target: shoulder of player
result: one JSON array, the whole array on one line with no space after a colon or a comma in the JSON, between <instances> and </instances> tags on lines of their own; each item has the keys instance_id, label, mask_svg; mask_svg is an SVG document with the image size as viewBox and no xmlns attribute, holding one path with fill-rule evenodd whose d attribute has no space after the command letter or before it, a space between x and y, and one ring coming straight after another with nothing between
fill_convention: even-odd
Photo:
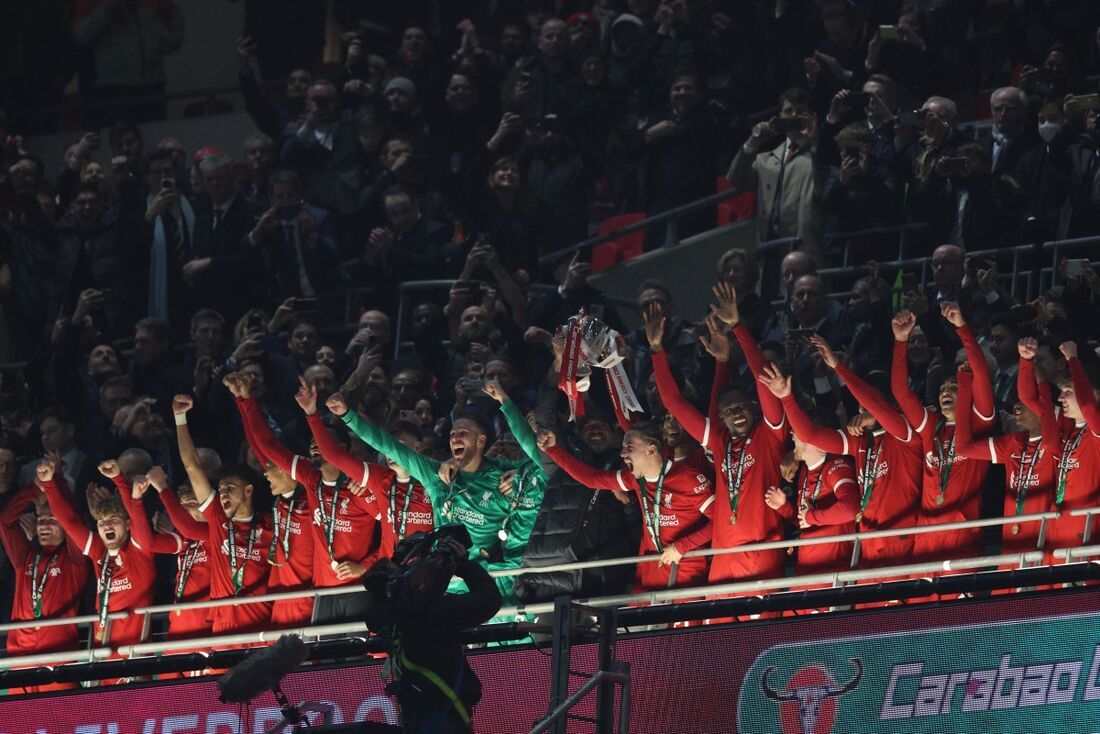
<instances>
[{"instance_id":1,"label":"shoulder of player","mask_svg":"<svg viewBox=\"0 0 1100 734\"><path fill-rule=\"evenodd\" d=\"M685 462L672 463L667 476L670 483L674 482L678 488L687 489L695 493L701 493L712 489L711 480L704 474L698 471L698 468Z\"/></svg>"}]
</instances>

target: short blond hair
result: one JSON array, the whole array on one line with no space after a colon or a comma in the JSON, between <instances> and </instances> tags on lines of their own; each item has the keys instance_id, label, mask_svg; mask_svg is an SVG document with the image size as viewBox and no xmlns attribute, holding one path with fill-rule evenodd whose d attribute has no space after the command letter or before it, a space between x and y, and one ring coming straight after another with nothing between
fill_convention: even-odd
<instances>
[{"instance_id":1,"label":"short blond hair","mask_svg":"<svg viewBox=\"0 0 1100 734\"><path fill-rule=\"evenodd\" d=\"M92 516L97 522L111 518L119 518L125 520L129 519L128 513L120 497L115 494L98 502L90 509Z\"/></svg>"}]
</instances>

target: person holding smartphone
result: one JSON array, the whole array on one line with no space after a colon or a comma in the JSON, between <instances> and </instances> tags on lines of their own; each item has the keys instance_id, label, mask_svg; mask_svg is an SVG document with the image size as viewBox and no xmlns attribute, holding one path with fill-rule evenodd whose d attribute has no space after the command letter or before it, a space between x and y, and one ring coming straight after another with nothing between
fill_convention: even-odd
<instances>
[{"instance_id":1,"label":"person holding smartphone","mask_svg":"<svg viewBox=\"0 0 1100 734\"><path fill-rule=\"evenodd\" d=\"M782 94L779 100L780 112L775 118L755 125L751 137L741 146L725 177L736 186L745 190L757 189L758 229L761 241L794 236L802 237L801 249L816 255L820 252L819 240L821 219L820 200L812 148L816 139L816 122L811 94L800 88L791 88ZM780 142L769 149L764 146L778 138Z\"/></svg>"}]
</instances>

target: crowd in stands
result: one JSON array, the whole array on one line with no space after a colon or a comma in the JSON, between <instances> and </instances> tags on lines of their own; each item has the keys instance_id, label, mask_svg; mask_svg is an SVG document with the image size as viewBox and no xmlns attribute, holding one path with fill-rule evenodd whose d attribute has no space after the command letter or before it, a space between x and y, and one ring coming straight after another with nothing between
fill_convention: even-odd
<instances>
[{"instance_id":1,"label":"crowd in stands","mask_svg":"<svg viewBox=\"0 0 1100 734\"><path fill-rule=\"evenodd\" d=\"M99 614L95 628L27 627L6 634L10 657L73 649L86 633L108 647L364 618L362 593L244 603L255 594L359 585L372 564L413 533L456 521L470 529L475 555L490 571L652 553L660 562L496 578L506 605L848 569L852 543L685 558L691 550L1100 505L1100 276L1088 260L1096 245L1069 248L1041 294L1004 277L1008 260L968 253L1028 244L1018 271L1038 276L1044 240L1100 236L1100 6L1090 0L927 1L731 0L332 3L342 29L340 63L323 65L325 14L267 0L246 0L246 34L235 44L240 90L255 129L236 150L145 139L142 123L164 116L164 57L187 41L182 16L174 1L83 0L72 15L27 17L28 43L3 50L16 73L0 76L0 361L0 598L4 622ZM709 314L678 311L667 282L638 282L636 311L618 308L589 282L591 250L569 251L611 213L666 211L714 193L719 181L754 196L758 240L798 238L785 256L732 248L692 284L714 292ZM864 542L862 569L1037 549L1038 523L1006 523L996 537L969 529ZM644 411L629 412L593 374L576 420L569 420L576 352L563 325L583 307L620 332L624 372ZM58 162L36 156L32 134L54 124L36 109L53 101L67 63L78 69L86 124ZM151 605L240 597L240 604L113 620L109 615ZM1084 519L1066 516L1046 526L1045 551L1082 544ZM860 237L846 233L913 224L908 256L927 258L926 269L895 266L897 230ZM399 283L434 279L453 281L448 291L415 292L399 322ZM687 213L676 230L682 239L716 226L715 208ZM860 277L838 283L825 270L840 263L867 264ZM38 52L56 35L68 54ZM977 29L999 42L975 45Z\"/></svg>"}]
</instances>

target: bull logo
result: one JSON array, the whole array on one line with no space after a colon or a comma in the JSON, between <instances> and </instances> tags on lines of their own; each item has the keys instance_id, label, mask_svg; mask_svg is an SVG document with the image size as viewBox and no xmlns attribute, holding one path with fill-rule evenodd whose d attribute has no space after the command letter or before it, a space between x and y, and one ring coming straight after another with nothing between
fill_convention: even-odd
<instances>
[{"instance_id":1,"label":"bull logo","mask_svg":"<svg viewBox=\"0 0 1100 734\"><path fill-rule=\"evenodd\" d=\"M763 671L760 683L763 693L766 697L779 702L781 724L785 734L830 734L835 723L837 698L848 693L858 687L863 677L864 669L861 659L851 657L850 662L856 671L854 677L842 686L837 684L831 672L820 665L808 665L797 670L789 679L785 689L776 691L767 680L776 667L770 666Z\"/></svg>"}]
</instances>

